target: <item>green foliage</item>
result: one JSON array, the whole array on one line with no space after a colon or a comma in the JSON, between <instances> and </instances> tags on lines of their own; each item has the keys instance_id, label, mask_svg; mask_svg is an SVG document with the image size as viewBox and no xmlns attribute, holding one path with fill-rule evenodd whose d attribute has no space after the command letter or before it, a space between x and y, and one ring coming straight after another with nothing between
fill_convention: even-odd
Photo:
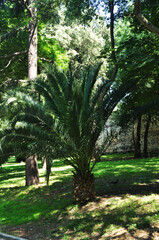
<instances>
[{"instance_id":1,"label":"green foliage","mask_svg":"<svg viewBox=\"0 0 159 240\"><path fill-rule=\"evenodd\" d=\"M153 115L157 113L158 84L158 61L159 61L157 48L159 39L153 34L142 28L138 29L136 24L128 17L123 20L118 22L116 26L116 39L117 49L118 69L119 67L118 76L118 81L125 81L125 79L131 79L135 78L139 80L134 90L131 94L127 95L125 99L121 103L115 118L119 120L119 124L123 127L127 126L140 116L149 113Z\"/></svg>"},{"instance_id":2,"label":"green foliage","mask_svg":"<svg viewBox=\"0 0 159 240\"><path fill-rule=\"evenodd\" d=\"M94 17L101 14L101 11L103 11L106 18L110 18L108 17L109 9L109 5L112 1L117 8L115 19L116 18L123 17L128 11L128 7L130 3L130 1L126 0L106 0L108 1L102 0L91 1L83 0L67 0L66 3L67 1L66 7L67 5L67 16L71 17L73 19L77 19L77 18L82 22L87 22L93 18Z\"/></svg>"},{"instance_id":3,"label":"green foliage","mask_svg":"<svg viewBox=\"0 0 159 240\"><path fill-rule=\"evenodd\" d=\"M16 52L20 52L25 50L26 47L27 49L27 38L28 40L27 33L27 29L28 19L24 14L24 12L19 9L20 13L16 13L14 8L14 4L10 4L8 2L4 9L0 7L0 40L1 38L0 45L0 56L3 56L12 54ZM0 71L1 82L5 82L3 81L10 78L13 79L21 79L26 77L27 75L27 58L26 54L24 54L17 58L16 58L12 56L9 58L0 59L1 70L4 69L3 71ZM4 68L8 65L6 69ZM10 63L9 65L7 64Z\"/></svg>"},{"instance_id":4,"label":"green foliage","mask_svg":"<svg viewBox=\"0 0 159 240\"><path fill-rule=\"evenodd\" d=\"M45 57L45 59L50 60L53 62L55 62L62 68L66 70L68 69L68 58L66 55L66 51L65 49L61 47L59 43L51 33L51 28L49 32L48 29L49 28L46 28L44 24L39 24L38 29L38 57L41 58ZM39 59L38 62L38 67L40 71L41 72L43 68L43 61Z\"/></svg>"},{"instance_id":5,"label":"green foliage","mask_svg":"<svg viewBox=\"0 0 159 240\"><path fill-rule=\"evenodd\" d=\"M144 16L157 27L159 27L158 19L159 17L159 10L158 1L153 1L153 2L150 0L146 0L142 5L141 3L141 8Z\"/></svg>"},{"instance_id":6,"label":"green foliage","mask_svg":"<svg viewBox=\"0 0 159 240\"><path fill-rule=\"evenodd\" d=\"M54 26L50 25L46 26L44 30L50 38L50 39L55 38L59 43L62 48L66 50L66 54L71 64L73 73L77 78L80 76L80 72L84 71L84 69L90 65L94 65L98 62L100 62L102 57L101 53L104 47L109 49L109 42L108 31L104 22L104 21L98 19L90 21L88 25L82 24L77 20L72 23L68 25L67 21L64 17L63 11L61 11L61 20L59 24ZM105 60L103 57L102 61L106 63L102 67L100 73L103 77L106 73L107 62L108 56L108 51L104 51L105 55Z\"/></svg>"},{"instance_id":7,"label":"green foliage","mask_svg":"<svg viewBox=\"0 0 159 240\"><path fill-rule=\"evenodd\" d=\"M118 47L117 50L117 55L119 70L119 78L122 79L138 78L143 85L143 86L147 86L152 84L158 77L158 61L159 61L157 48L159 39L151 33L144 30L140 32L136 29L128 19L124 21L118 21L116 28L116 42Z\"/></svg>"},{"instance_id":8,"label":"green foliage","mask_svg":"<svg viewBox=\"0 0 159 240\"><path fill-rule=\"evenodd\" d=\"M0 47L0 63L1 67L0 72L1 81L2 83L9 79L17 80L18 79L24 79L27 77L28 59L27 61L28 38L28 25L30 18L28 17L27 10L22 2L16 1L5 1L0 7L0 40L1 38ZM42 60L39 60L39 67L38 69L40 74L44 61L49 61L56 62L64 68L68 70L68 61L65 55L65 51L61 48L56 40L48 39L46 35L41 31L43 27L46 23L50 22L54 24L59 22L58 9L60 5L60 1L49 2L51 1L41 1L37 3L38 14L37 12L38 26L38 36L39 40L38 51L38 57ZM26 51L26 53L17 56L11 55L18 52L23 52ZM6 58L3 56L8 56ZM36 4L36 1L33 3Z\"/></svg>"},{"instance_id":9,"label":"green foliage","mask_svg":"<svg viewBox=\"0 0 159 240\"><path fill-rule=\"evenodd\" d=\"M73 20L74 18L78 18L80 21L85 23L93 18L91 17L95 15L95 9L91 3L91 1L83 0L79 0L81 1L76 0L72 1L73 0L67 0L66 2L67 12L66 16L68 16L68 18Z\"/></svg>"},{"instance_id":10,"label":"green foliage","mask_svg":"<svg viewBox=\"0 0 159 240\"><path fill-rule=\"evenodd\" d=\"M58 12L59 8L61 5L63 1L59 0L52 1L48 0L41 0L40 2L37 0L35 0L34 3L38 10L37 15L39 22L43 23L45 24L49 22L53 24L57 24L59 21L59 16Z\"/></svg>"}]
</instances>

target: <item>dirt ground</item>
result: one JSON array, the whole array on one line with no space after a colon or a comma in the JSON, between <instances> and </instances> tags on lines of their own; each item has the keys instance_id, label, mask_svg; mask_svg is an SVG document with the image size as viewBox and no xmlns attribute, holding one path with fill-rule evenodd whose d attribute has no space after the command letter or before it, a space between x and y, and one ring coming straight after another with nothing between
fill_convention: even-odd
<instances>
[{"instance_id":1,"label":"dirt ground","mask_svg":"<svg viewBox=\"0 0 159 240\"><path fill-rule=\"evenodd\" d=\"M154 229L148 229L133 231L131 233L126 230L127 229L122 228L113 232L110 234L103 237L94 237L92 238L91 236L90 240L159 240L159 228L157 227L152 228ZM16 227L7 227L2 230L6 232L9 234L30 240L50 240L57 239L59 238L54 238L46 237L43 230L42 226L35 224L26 224L28 225L24 225ZM51 231L52 230L47 227L47 232ZM70 237L71 240L77 240L75 239ZM64 239L62 238L58 239L60 240ZM46 227L45 230L46 232Z\"/></svg>"}]
</instances>

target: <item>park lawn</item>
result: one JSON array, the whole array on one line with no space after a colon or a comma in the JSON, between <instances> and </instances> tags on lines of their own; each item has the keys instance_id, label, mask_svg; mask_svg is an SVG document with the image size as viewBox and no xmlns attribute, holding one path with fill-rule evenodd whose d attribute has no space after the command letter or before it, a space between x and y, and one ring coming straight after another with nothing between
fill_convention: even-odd
<instances>
[{"instance_id":1,"label":"park lawn","mask_svg":"<svg viewBox=\"0 0 159 240\"><path fill-rule=\"evenodd\" d=\"M95 178L95 185L98 199L83 206L74 205L72 197L72 168L58 160L55 161L52 170L52 174L50 178L50 185L46 187L44 173L39 162L40 178L41 184L38 186L25 187L25 167L24 163L15 163L14 158L4 165L0 174L0 231L20 236L31 240L68 239L89 239L109 239L114 236L114 239L129 239L131 237L142 237L159 236L157 230L159 226L159 158L155 157L146 159L131 159L132 155L115 154L102 156L102 161L97 164L94 170Z\"/></svg>"}]
</instances>

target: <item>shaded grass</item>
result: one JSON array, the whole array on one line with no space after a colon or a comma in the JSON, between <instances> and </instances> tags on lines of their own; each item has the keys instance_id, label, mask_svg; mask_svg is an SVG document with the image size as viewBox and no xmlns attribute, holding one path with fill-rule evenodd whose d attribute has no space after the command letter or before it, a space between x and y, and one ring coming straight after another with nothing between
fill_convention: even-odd
<instances>
[{"instance_id":1,"label":"shaded grass","mask_svg":"<svg viewBox=\"0 0 159 240\"><path fill-rule=\"evenodd\" d=\"M152 158L150 159L134 159L126 161L125 160L117 161L102 162L96 166L95 171L95 176L98 182L98 178L100 182L97 186L97 189L99 189L99 193L104 194L104 193L108 194L112 194L115 191L118 195L121 191L121 193L129 193L133 194L133 192L137 193L137 189L138 189L140 194L145 191L151 192L150 185L152 188L152 192L155 192L154 191L158 193L158 189L155 191L156 185L157 184L158 186L159 178L159 159L157 158Z\"/></svg>"},{"instance_id":2,"label":"shaded grass","mask_svg":"<svg viewBox=\"0 0 159 240\"><path fill-rule=\"evenodd\" d=\"M44 172L40 167L40 175L41 185L37 187L33 186L28 188L24 187L25 177L24 171L25 167L24 163L16 164L13 160L3 166L3 171L0 175L0 228L4 229L4 226L13 226L18 228L19 224L24 230L24 237L27 229L27 233L32 235L29 239L103 239L108 239L109 235L115 230L123 228L131 233L137 229L143 229L148 228L152 230L159 220L159 200L158 196L159 190L159 158L139 159L134 159L130 160L130 155L126 155L118 156L119 161L114 161L118 155L109 155L103 157L103 161L99 162L95 167L94 171L96 182L97 201L89 203L85 206L74 205L72 197L72 168L56 160L52 169L52 173L50 181L50 186L46 186L44 180ZM34 225L35 233L31 230Z\"/></svg>"}]
</instances>

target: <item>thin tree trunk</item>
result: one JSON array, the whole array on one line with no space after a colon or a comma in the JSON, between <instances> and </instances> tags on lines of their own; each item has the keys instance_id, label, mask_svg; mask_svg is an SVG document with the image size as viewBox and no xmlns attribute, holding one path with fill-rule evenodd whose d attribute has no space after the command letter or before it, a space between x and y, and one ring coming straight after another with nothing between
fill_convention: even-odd
<instances>
[{"instance_id":1,"label":"thin tree trunk","mask_svg":"<svg viewBox=\"0 0 159 240\"><path fill-rule=\"evenodd\" d=\"M134 151L136 148L136 144L135 133L135 122L133 122L132 136L133 143L134 147ZM135 152L136 152L137 151L135 151ZM135 154L134 153L134 155L135 155Z\"/></svg>"},{"instance_id":2,"label":"thin tree trunk","mask_svg":"<svg viewBox=\"0 0 159 240\"><path fill-rule=\"evenodd\" d=\"M139 118L138 116L137 123L136 137L135 146L135 156L133 157L138 158L142 157L141 156L141 123L142 117L140 116Z\"/></svg>"},{"instance_id":3,"label":"thin tree trunk","mask_svg":"<svg viewBox=\"0 0 159 240\"><path fill-rule=\"evenodd\" d=\"M29 23L28 36L28 78L31 79L35 79L37 76L37 11L35 7L32 7L33 2L35 1L31 0L29 1L29 6L31 6L30 8L31 18Z\"/></svg>"},{"instance_id":4,"label":"thin tree trunk","mask_svg":"<svg viewBox=\"0 0 159 240\"><path fill-rule=\"evenodd\" d=\"M144 135L144 152L143 153L145 158L149 157L148 156L148 137L149 129L151 121L151 115L149 114L147 118L145 130Z\"/></svg>"},{"instance_id":5,"label":"thin tree trunk","mask_svg":"<svg viewBox=\"0 0 159 240\"><path fill-rule=\"evenodd\" d=\"M112 54L112 58L114 65L114 71L112 75L112 79L110 80L114 81L116 77L118 70L118 68L116 58L115 45L114 30L114 0L109 0L109 4L110 18L110 32L111 46Z\"/></svg>"},{"instance_id":6,"label":"thin tree trunk","mask_svg":"<svg viewBox=\"0 0 159 240\"><path fill-rule=\"evenodd\" d=\"M87 175L89 176L85 179L82 177L74 173L73 178L73 193L74 201L77 203L83 204L87 202L95 199L96 194L95 193L94 180L94 176L93 174Z\"/></svg>"},{"instance_id":7,"label":"thin tree trunk","mask_svg":"<svg viewBox=\"0 0 159 240\"><path fill-rule=\"evenodd\" d=\"M39 177L38 170L37 157L35 156L31 156L27 158L26 161L26 186L35 185L39 184Z\"/></svg>"},{"instance_id":8,"label":"thin tree trunk","mask_svg":"<svg viewBox=\"0 0 159 240\"><path fill-rule=\"evenodd\" d=\"M46 158L44 157L42 157L42 167L45 171L46 169Z\"/></svg>"},{"instance_id":9,"label":"thin tree trunk","mask_svg":"<svg viewBox=\"0 0 159 240\"><path fill-rule=\"evenodd\" d=\"M51 172L52 161L51 161L46 158L46 181L48 186L49 184L49 180Z\"/></svg>"}]
</instances>

